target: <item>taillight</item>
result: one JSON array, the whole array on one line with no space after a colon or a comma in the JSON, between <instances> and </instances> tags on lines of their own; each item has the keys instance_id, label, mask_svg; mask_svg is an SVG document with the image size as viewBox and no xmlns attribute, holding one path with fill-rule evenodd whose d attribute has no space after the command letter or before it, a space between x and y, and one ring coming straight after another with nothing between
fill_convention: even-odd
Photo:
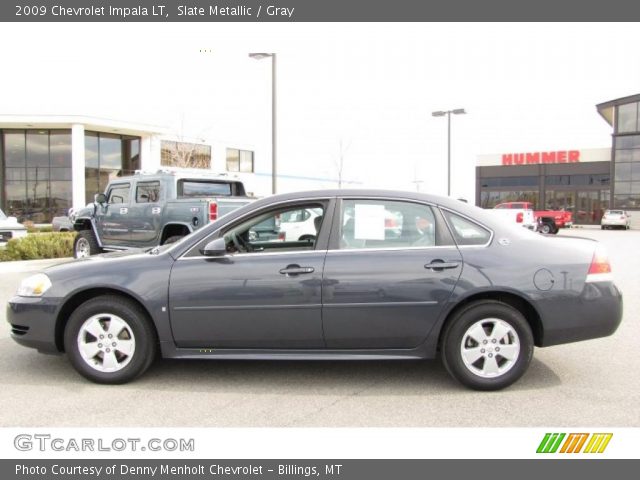
<instances>
[{"instance_id":1,"label":"taillight","mask_svg":"<svg viewBox=\"0 0 640 480\"><path fill-rule=\"evenodd\" d=\"M216 202L213 202L209 203L209 221L213 221L217 219L218 217L218 207Z\"/></svg>"},{"instance_id":2,"label":"taillight","mask_svg":"<svg viewBox=\"0 0 640 480\"><path fill-rule=\"evenodd\" d=\"M602 281L611 280L611 273L612 271L608 255L603 246L597 246L593 256L591 264L588 271L587 281Z\"/></svg>"},{"instance_id":3,"label":"taillight","mask_svg":"<svg viewBox=\"0 0 640 480\"><path fill-rule=\"evenodd\" d=\"M523 223L524 219L524 213L522 212L518 212L516 216L516 222L519 223Z\"/></svg>"},{"instance_id":4,"label":"taillight","mask_svg":"<svg viewBox=\"0 0 640 480\"><path fill-rule=\"evenodd\" d=\"M282 232L278 233L278 240L283 241L287 240L286 239L286 234L285 232Z\"/></svg>"}]
</instances>

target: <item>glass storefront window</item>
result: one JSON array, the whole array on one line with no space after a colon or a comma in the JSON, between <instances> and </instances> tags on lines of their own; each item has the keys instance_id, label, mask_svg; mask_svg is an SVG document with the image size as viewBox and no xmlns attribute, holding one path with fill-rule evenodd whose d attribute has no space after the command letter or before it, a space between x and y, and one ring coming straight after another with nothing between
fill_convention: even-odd
<instances>
[{"instance_id":1,"label":"glass storefront window","mask_svg":"<svg viewBox=\"0 0 640 480\"><path fill-rule=\"evenodd\" d=\"M51 167L64 167L71 168L71 134L69 131L59 130L52 130L50 133L49 143L50 153L50 163Z\"/></svg>"},{"instance_id":2,"label":"glass storefront window","mask_svg":"<svg viewBox=\"0 0 640 480\"><path fill-rule=\"evenodd\" d=\"M133 174L136 169L140 169L140 138L129 136L87 131L85 135L85 199L86 203L93 202L95 194L103 192L109 182L114 178Z\"/></svg>"},{"instance_id":3,"label":"glass storefront window","mask_svg":"<svg viewBox=\"0 0 640 480\"><path fill-rule=\"evenodd\" d=\"M617 129L617 133L638 132L638 102L618 106Z\"/></svg>"},{"instance_id":4,"label":"glass storefront window","mask_svg":"<svg viewBox=\"0 0 640 480\"><path fill-rule=\"evenodd\" d=\"M35 223L49 223L54 216L66 214L72 202L71 173L71 132L67 130L51 130L31 129L29 130L10 130L0 131L2 149L2 156L5 160L2 184L2 207L8 215L16 216L19 221L31 221Z\"/></svg>"},{"instance_id":5,"label":"glass storefront window","mask_svg":"<svg viewBox=\"0 0 640 480\"><path fill-rule=\"evenodd\" d=\"M28 167L40 167L49 168L49 132L44 130L37 130L35 131L27 131L26 136L26 162Z\"/></svg>"},{"instance_id":6,"label":"glass storefront window","mask_svg":"<svg viewBox=\"0 0 640 480\"><path fill-rule=\"evenodd\" d=\"M640 194L636 195L620 195L616 194L614 197L614 208L635 209L640 207Z\"/></svg>"},{"instance_id":7,"label":"glass storefront window","mask_svg":"<svg viewBox=\"0 0 640 480\"><path fill-rule=\"evenodd\" d=\"M623 136L616 137L615 142L615 147L617 150L624 149L631 149L640 148L640 135L625 135Z\"/></svg>"},{"instance_id":8,"label":"glass storefront window","mask_svg":"<svg viewBox=\"0 0 640 480\"><path fill-rule=\"evenodd\" d=\"M23 130L4 131L4 153L5 167L24 167L26 155L25 147L25 131Z\"/></svg>"},{"instance_id":9,"label":"glass storefront window","mask_svg":"<svg viewBox=\"0 0 640 480\"><path fill-rule=\"evenodd\" d=\"M631 163L616 163L615 168L615 182L623 181L627 181L631 179Z\"/></svg>"},{"instance_id":10,"label":"glass storefront window","mask_svg":"<svg viewBox=\"0 0 640 480\"><path fill-rule=\"evenodd\" d=\"M482 191L481 194L480 206L483 208L493 208L500 203L521 201L522 202L530 202L534 204L534 209L537 204L538 196L538 191Z\"/></svg>"},{"instance_id":11,"label":"glass storefront window","mask_svg":"<svg viewBox=\"0 0 640 480\"><path fill-rule=\"evenodd\" d=\"M632 182L627 181L625 182L616 182L615 187L615 193L618 194L630 194L631 192L631 184Z\"/></svg>"},{"instance_id":12,"label":"glass storefront window","mask_svg":"<svg viewBox=\"0 0 640 480\"><path fill-rule=\"evenodd\" d=\"M161 145L161 165L164 166L188 168L196 168L211 169L211 147L207 145L185 142L162 140Z\"/></svg>"},{"instance_id":13,"label":"glass storefront window","mask_svg":"<svg viewBox=\"0 0 640 480\"><path fill-rule=\"evenodd\" d=\"M228 148L226 151L226 171L250 173L254 171L254 152L245 150L233 149Z\"/></svg>"}]
</instances>

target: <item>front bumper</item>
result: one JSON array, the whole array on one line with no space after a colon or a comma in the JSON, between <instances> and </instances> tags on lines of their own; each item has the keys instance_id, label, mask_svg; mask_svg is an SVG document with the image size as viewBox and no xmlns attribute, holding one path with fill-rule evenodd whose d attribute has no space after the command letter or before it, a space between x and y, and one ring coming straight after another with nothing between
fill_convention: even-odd
<instances>
[{"instance_id":1,"label":"front bumper","mask_svg":"<svg viewBox=\"0 0 640 480\"><path fill-rule=\"evenodd\" d=\"M6 318L11 327L11 337L18 343L27 347L34 348L43 353L59 353L60 349L56 346L56 314L59 304L58 300L44 297L23 297L15 296L7 303Z\"/></svg>"}]
</instances>

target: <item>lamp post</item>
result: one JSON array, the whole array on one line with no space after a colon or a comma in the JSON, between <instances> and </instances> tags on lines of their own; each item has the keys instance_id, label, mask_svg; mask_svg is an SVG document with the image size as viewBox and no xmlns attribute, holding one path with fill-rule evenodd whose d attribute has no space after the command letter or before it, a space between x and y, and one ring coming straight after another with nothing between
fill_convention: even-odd
<instances>
[{"instance_id":1,"label":"lamp post","mask_svg":"<svg viewBox=\"0 0 640 480\"><path fill-rule=\"evenodd\" d=\"M276 53L249 53L249 57L257 60L261 60L267 58L271 58L272 74L272 194L277 193L277 186L276 182L277 176L277 108L276 85Z\"/></svg>"},{"instance_id":2,"label":"lamp post","mask_svg":"<svg viewBox=\"0 0 640 480\"><path fill-rule=\"evenodd\" d=\"M458 108L460 109L456 109L445 111L436 111L432 112L432 117L440 117L447 116L447 195L450 196L451 194L451 114L457 115L460 114L466 114L466 111L462 108Z\"/></svg>"}]
</instances>

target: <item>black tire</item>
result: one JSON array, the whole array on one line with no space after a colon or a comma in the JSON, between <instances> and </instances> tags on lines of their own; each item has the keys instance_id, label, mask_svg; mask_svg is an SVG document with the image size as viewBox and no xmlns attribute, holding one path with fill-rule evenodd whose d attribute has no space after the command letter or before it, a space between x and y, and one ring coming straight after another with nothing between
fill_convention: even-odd
<instances>
[{"instance_id":1,"label":"black tire","mask_svg":"<svg viewBox=\"0 0 640 480\"><path fill-rule=\"evenodd\" d=\"M95 255L101 253L101 249L98 243L96 236L92 230L80 230L77 234L74 240L73 251L74 258L83 258L91 255Z\"/></svg>"},{"instance_id":2,"label":"black tire","mask_svg":"<svg viewBox=\"0 0 640 480\"><path fill-rule=\"evenodd\" d=\"M605 226L601 226L601 230L605 230Z\"/></svg>"},{"instance_id":3,"label":"black tire","mask_svg":"<svg viewBox=\"0 0 640 480\"><path fill-rule=\"evenodd\" d=\"M147 370L155 358L157 350L156 334L146 313L134 301L115 295L102 295L80 305L71 315L64 331L64 342L65 350L74 368L84 377L94 382L104 384L122 384L130 381L139 376ZM101 344L99 338L87 333L83 327L89 321L98 322L103 325L105 342L115 341L110 345L117 344L110 354L116 359L117 370L105 371L105 359L110 346ZM85 359L79 348L79 341L84 341L95 348L99 346L105 348L105 351L98 351L92 359ZM108 339L109 329L115 316L126 323L116 338ZM118 349L117 342L133 341L134 349L132 355L125 355Z\"/></svg>"},{"instance_id":4,"label":"black tire","mask_svg":"<svg viewBox=\"0 0 640 480\"><path fill-rule=\"evenodd\" d=\"M171 244L176 242L180 240L185 236L183 235L175 235L167 238L162 244L163 245Z\"/></svg>"},{"instance_id":5,"label":"black tire","mask_svg":"<svg viewBox=\"0 0 640 480\"><path fill-rule=\"evenodd\" d=\"M502 389L514 383L525 373L533 356L534 342L531 329L521 312L506 304L492 300L481 300L470 304L455 313L446 326L442 337L441 354L443 362L447 370L454 378L467 387L477 390L489 391ZM501 327L507 326L511 329L495 344L488 334L486 350L478 350L485 353L473 364L466 366L462 352L463 346L467 346L471 349L476 347L465 342L472 340L469 332L475 324L479 324L484 332L497 325L496 321L500 322ZM506 351L504 346L512 343L511 348L515 348L514 339L519 340L519 350L511 363L499 353L499 347ZM497 372L494 376L483 376L484 362L492 362L486 358L491 357L499 369L503 367L504 373ZM480 349L484 346L479 344L476 348Z\"/></svg>"},{"instance_id":6,"label":"black tire","mask_svg":"<svg viewBox=\"0 0 640 480\"><path fill-rule=\"evenodd\" d=\"M551 225L547 223L543 223L540 228L541 233L546 234L550 234L552 230L552 229Z\"/></svg>"}]
</instances>

